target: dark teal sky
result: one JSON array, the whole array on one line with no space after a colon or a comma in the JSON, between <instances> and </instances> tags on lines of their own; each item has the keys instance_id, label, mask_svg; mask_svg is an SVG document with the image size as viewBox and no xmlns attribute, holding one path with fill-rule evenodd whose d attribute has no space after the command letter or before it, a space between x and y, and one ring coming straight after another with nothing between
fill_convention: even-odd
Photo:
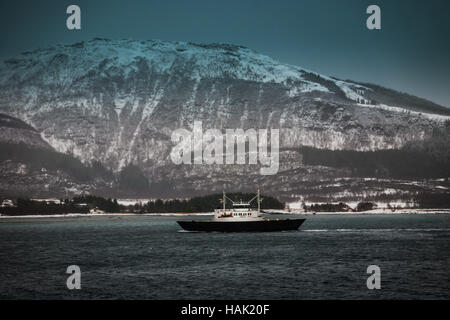
<instances>
[{"instance_id":1,"label":"dark teal sky","mask_svg":"<svg viewBox=\"0 0 450 320\"><path fill-rule=\"evenodd\" d=\"M5 57L36 48L50 46L57 43L70 43L95 37L174 40L198 42L223 42L244 45L284 62L293 64L328 75L344 78L375 83L427 98L450 107L450 1L444 0L419 1L409 0L279 0L275 1L249 0L128 0L124 1L112 0L73 0L3 1L0 5L0 56ZM82 12L82 31L69 31L66 27L66 7L71 4L79 4ZM367 30L365 23L367 16L366 9L369 4L377 4L381 7L382 30Z\"/></svg>"}]
</instances>

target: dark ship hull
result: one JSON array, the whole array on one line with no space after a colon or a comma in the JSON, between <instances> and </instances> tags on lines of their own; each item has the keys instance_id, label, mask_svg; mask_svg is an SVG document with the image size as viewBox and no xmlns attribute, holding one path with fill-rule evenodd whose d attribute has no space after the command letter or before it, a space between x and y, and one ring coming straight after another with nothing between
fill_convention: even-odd
<instances>
[{"instance_id":1,"label":"dark ship hull","mask_svg":"<svg viewBox=\"0 0 450 320\"><path fill-rule=\"evenodd\" d=\"M184 230L190 231L213 232L264 232L287 231L297 230L306 219L283 219L281 220L270 220L248 221L231 221L227 222L207 221L176 221Z\"/></svg>"}]
</instances>

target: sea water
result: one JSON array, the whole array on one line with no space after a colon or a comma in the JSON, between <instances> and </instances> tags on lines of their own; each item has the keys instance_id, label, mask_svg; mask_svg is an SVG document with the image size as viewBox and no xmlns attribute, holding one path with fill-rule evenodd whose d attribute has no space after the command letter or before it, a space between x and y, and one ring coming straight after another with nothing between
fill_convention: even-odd
<instances>
[{"instance_id":1,"label":"sea water","mask_svg":"<svg viewBox=\"0 0 450 320\"><path fill-rule=\"evenodd\" d=\"M240 233L232 234L183 232L175 220L184 219L190 220L194 217L124 216L48 218L0 218L0 299L450 299L450 214L356 215L338 214L308 216L298 231L266 233ZM69 265L78 265L81 271L81 290L69 290L65 284L69 275L66 271ZM379 265L381 289L369 290L367 286L368 265Z\"/></svg>"}]
</instances>

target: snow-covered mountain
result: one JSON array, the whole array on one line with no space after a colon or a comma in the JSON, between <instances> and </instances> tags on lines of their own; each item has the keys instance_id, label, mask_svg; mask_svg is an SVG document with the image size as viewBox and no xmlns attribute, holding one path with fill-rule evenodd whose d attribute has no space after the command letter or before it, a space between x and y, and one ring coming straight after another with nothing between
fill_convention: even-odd
<instances>
[{"instance_id":1,"label":"snow-covered mountain","mask_svg":"<svg viewBox=\"0 0 450 320\"><path fill-rule=\"evenodd\" d=\"M197 190L210 189L212 180L217 187L229 176L220 166L175 166L168 156L173 145L170 140L173 130L180 128L191 128L195 120L202 121L204 128L230 129L235 128L280 128L280 145L283 150L307 146L323 149L364 151L401 148L410 143L429 139L435 130L446 126L446 120L450 119L449 109L419 98L370 84L364 84L317 74L301 67L285 64L245 47L225 44L197 44L181 42L94 39L90 41L25 52L17 57L3 61L0 65L0 113L16 117L33 126L47 143L59 152L72 154L85 163L97 160L116 172L131 162L138 165L152 183L184 181L188 178L194 179L190 187ZM298 159L286 153L281 164L282 170L292 170L299 166ZM254 168L229 167L237 175L252 175Z\"/></svg>"}]
</instances>

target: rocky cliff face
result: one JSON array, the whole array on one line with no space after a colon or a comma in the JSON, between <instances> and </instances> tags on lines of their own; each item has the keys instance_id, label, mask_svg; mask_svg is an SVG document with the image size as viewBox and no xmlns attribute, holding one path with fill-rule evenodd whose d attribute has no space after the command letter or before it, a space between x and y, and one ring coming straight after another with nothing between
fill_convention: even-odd
<instances>
[{"instance_id":1,"label":"rocky cliff face","mask_svg":"<svg viewBox=\"0 0 450 320\"><path fill-rule=\"evenodd\" d=\"M290 150L303 146L334 150L356 150L363 151L400 148L412 141L419 141L432 137L434 129L443 127L450 114L448 109L424 100L372 85L346 81L314 73L300 67L284 64L244 47L221 44L203 45L179 42L94 39L90 41L28 52L0 63L0 112L14 116L33 126L47 144L59 152L70 153L85 163L97 160L116 172L129 163L138 164L152 183L167 183L176 189L191 189L201 191L222 188L223 183L238 188L256 183L276 184L269 188L287 188L288 170L300 170L313 180L315 176L301 165L301 157ZM283 150L280 161L280 174L270 180L256 175L257 169L251 166L216 166L174 165L168 156L173 145L170 138L174 129L192 127L194 121L202 121L204 129L213 128L221 130L237 128L280 128L280 146ZM305 180L299 176L296 181Z\"/></svg>"},{"instance_id":2,"label":"rocky cliff face","mask_svg":"<svg viewBox=\"0 0 450 320\"><path fill-rule=\"evenodd\" d=\"M105 187L106 183L113 179L103 179L91 168L85 166L78 160L69 155L58 153L46 142L42 138L37 130L21 120L0 113L0 195L9 197L52 196L59 196L68 195L68 192L73 193L87 192Z\"/></svg>"}]
</instances>

